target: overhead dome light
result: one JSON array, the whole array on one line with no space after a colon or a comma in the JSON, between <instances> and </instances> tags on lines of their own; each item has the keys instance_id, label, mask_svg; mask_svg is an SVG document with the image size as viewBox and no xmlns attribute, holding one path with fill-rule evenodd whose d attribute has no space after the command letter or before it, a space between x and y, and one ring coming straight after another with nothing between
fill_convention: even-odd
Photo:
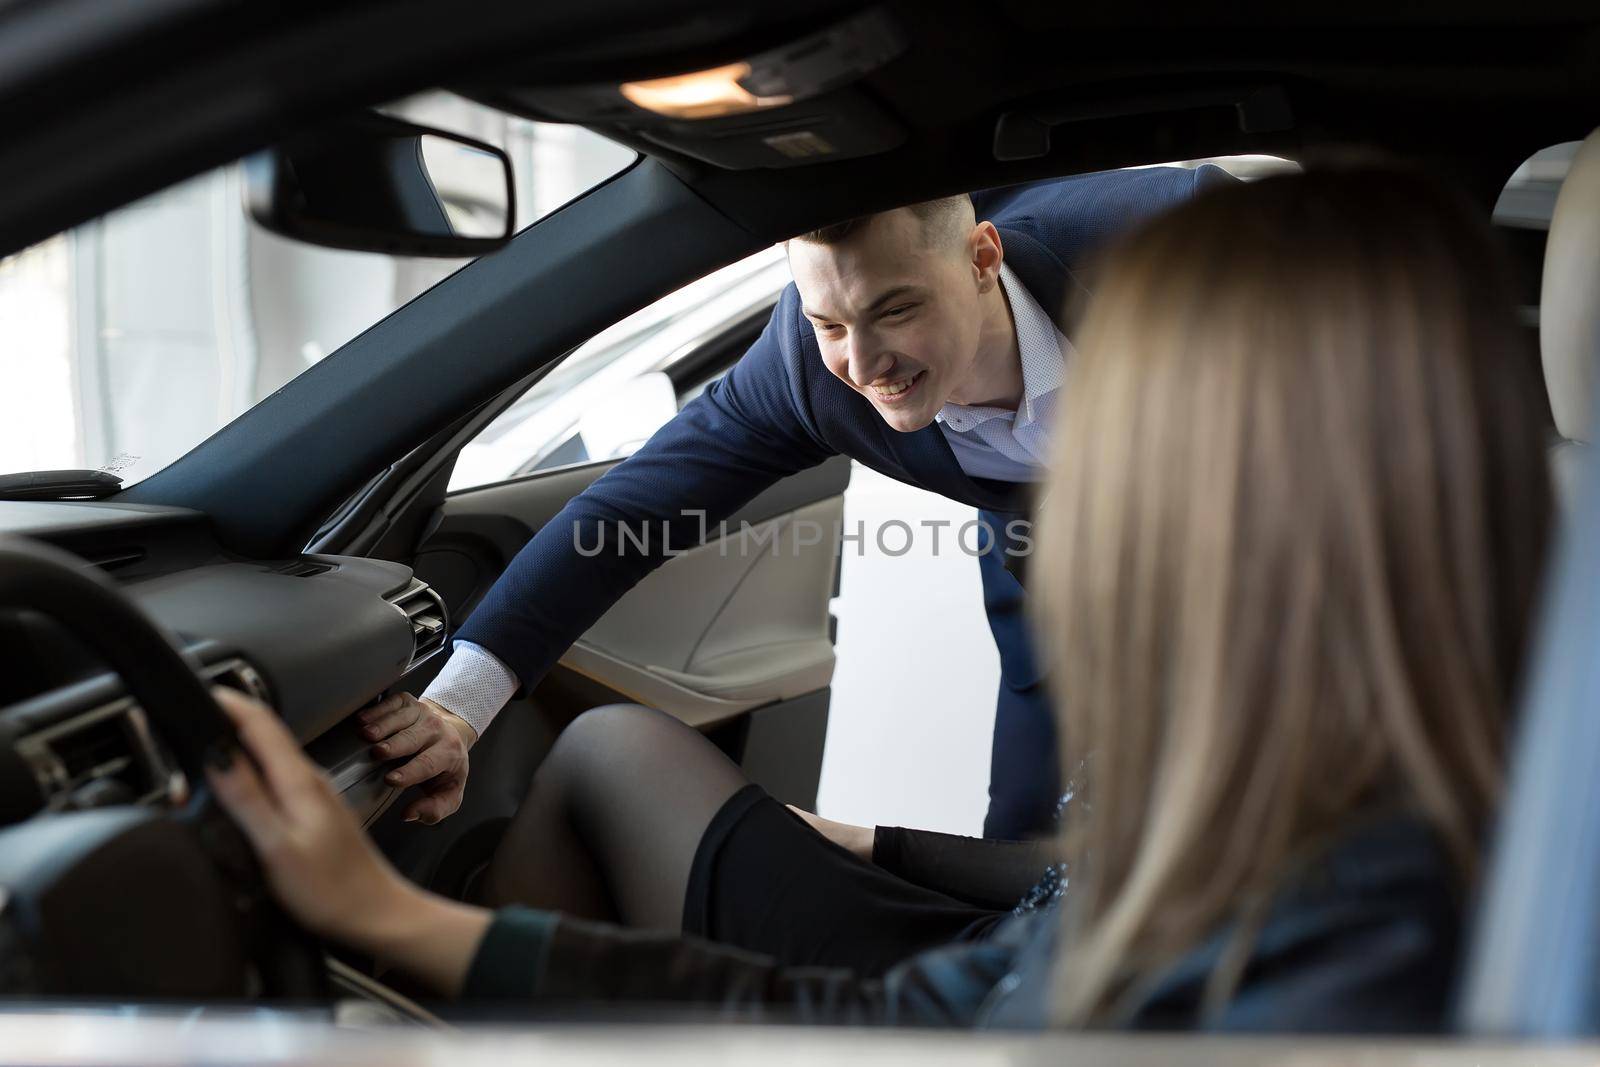
<instances>
[{"instance_id":1,"label":"overhead dome light","mask_svg":"<svg viewBox=\"0 0 1600 1067\"><path fill-rule=\"evenodd\" d=\"M658 79L625 83L620 86L621 94L634 105L665 117L677 119L697 119L727 116L793 103L794 97L790 94L759 96L747 90L741 82L753 73L749 62L740 62L691 73Z\"/></svg>"}]
</instances>

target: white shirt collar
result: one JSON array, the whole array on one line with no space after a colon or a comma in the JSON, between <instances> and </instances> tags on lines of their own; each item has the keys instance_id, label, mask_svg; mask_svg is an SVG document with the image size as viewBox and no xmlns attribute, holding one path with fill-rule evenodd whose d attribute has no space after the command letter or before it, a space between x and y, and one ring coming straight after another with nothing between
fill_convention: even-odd
<instances>
[{"instance_id":1,"label":"white shirt collar","mask_svg":"<svg viewBox=\"0 0 1600 1067\"><path fill-rule=\"evenodd\" d=\"M1014 417L1018 431L1048 416L1064 377L1065 361L1072 347L1052 320L1007 264L1001 263L1000 284L1009 305L1016 331L1024 381L1024 394L1017 410L1013 412L1005 408L946 403L934 418L957 431L967 431L994 418Z\"/></svg>"}]
</instances>

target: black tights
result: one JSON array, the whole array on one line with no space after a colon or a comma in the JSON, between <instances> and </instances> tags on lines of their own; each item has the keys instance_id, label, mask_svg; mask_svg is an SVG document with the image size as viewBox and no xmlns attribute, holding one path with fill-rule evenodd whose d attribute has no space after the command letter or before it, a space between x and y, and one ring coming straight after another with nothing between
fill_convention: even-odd
<instances>
[{"instance_id":1,"label":"black tights","mask_svg":"<svg viewBox=\"0 0 1600 1067\"><path fill-rule=\"evenodd\" d=\"M514 903L643 928L680 931L691 865L705 830L721 806L748 782L738 766L696 731L664 713L637 705L617 704L586 711L565 729L536 773L529 792L484 875L480 897L490 907Z\"/></svg>"}]
</instances>

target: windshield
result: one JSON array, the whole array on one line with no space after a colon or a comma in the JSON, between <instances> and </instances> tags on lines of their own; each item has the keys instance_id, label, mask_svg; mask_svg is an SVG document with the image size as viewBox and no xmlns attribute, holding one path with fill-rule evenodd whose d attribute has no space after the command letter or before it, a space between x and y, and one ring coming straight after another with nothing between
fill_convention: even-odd
<instances>
[{"instance_id":1,"label":"windshield","mask_svg":"<svg viewBox=\"0 0 1600 1067\"><path fill-rule=\"evenodd\" d=\"M158 471L363 330L462 267L468 260L415 258L323 249L275 236L252 222L243 207L239 163L194 178L0 260L0 473L94 468L114 473L127 485ZM444 93L429 93L382 109L392 114L498 145L511 157L516 174L517 228L523 228L629 165L635 153L582 128L532 122Z\"/></svg>"}]
</instances>

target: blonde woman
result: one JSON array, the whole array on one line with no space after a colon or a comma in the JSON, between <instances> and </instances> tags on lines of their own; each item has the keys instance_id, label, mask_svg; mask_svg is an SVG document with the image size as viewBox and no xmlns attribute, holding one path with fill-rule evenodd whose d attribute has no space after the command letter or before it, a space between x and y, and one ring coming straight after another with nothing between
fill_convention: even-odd
<instances>
[{"instance_id":1,"label":"blonde woman","mask_svg":"<svg viewBox=\"0 0 1600 1067\"><path fill-rule=\"evenodd\" d=\"M1429 1030L1442 1024L1463 914L1501 787L1508 718L1542 560L1550 509L1540 380L1498 278L1483 225L1455 198L1414 174L1377 170L1277 178L1209 194L1149 225L1108 256L1068 376L1032 581L1058 699L1064 766L1080 768L1055 850L1066 871L1013 912L997 898L1019 894L1041 865L1034 847L801 822L748 783L699 735L644 709L606 709L559 742L487 878L490 898L539 905L491 911L434 897L406 883L382 861L269 711L226 697L252 755L213 775L214 789L256 844L281 902L312 931L385 959L447 995L488 998L669 1000L806 1019L1312 1030ZM616 919L649 932L569 917Z\"/></svg>"}]
</instances>

